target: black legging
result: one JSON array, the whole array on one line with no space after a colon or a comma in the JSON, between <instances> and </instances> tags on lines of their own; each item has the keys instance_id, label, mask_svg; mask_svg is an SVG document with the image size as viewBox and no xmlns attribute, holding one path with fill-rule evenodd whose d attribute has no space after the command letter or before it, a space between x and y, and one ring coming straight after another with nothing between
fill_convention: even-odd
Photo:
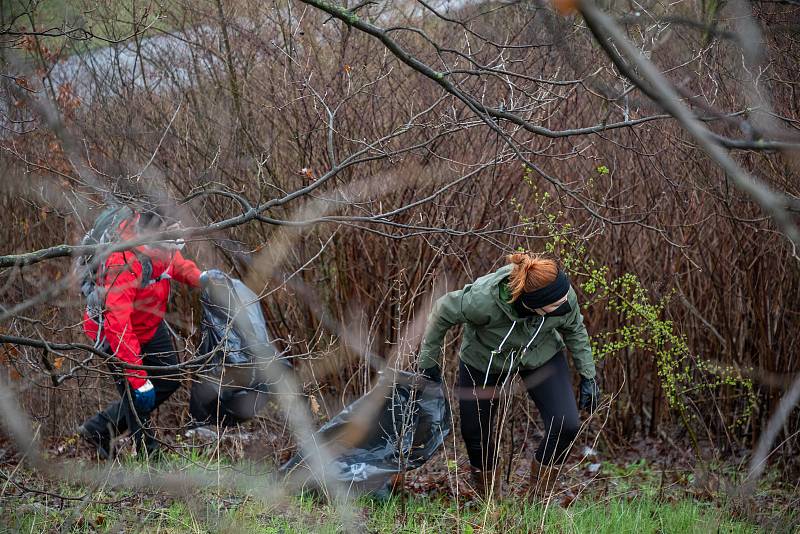
<instances>
[{"instance_id":1,"label":"black legging","mask_svg":"<svg viewBox=\"0 0 800 534\"><path fill-rule=\"evenodd\" d=\"M136 413L133 409L129 395L130 389L128 381L121 373L121 367L111 358L108 363L115 376L115 383L121 399L112 403L105 409L95 415L82 426L99 437L109 438L123 433L129 429L139 452L143 454L145 448L149 453L157 448L157 443L150 425L150 413ZM177 354L165 322L162 321L152 339L141 347L142 365L153 366L166 366L178 364ZM180 387L180 379L176 370L169 371L148 371L148 377L153 385L156 396L154 410L169 398ZM103 351L109 351L109 347L105 344Z\"/></svg>"},{"instance_id":2,"label":"black legging","mask_svg":"<svg viewBox=\"0 0 800 534\"><path fill-rule=\"evenodd\" d=\"M545 464L559 464L563 462L580 427L578 412L570 378L570 372L563 352L559 352L542 366L535 369L519 369L529 395L536 405L544 423L545 437L540 443L535 453L536 460ZM464 440L471 465L478 469L492 469L495 464L494 416L497 409L498 385L504 383L508 373L489 374L483 389L486 374L462 362L459 367L458 390L462 436ZM510 377L508 382L509 388L511 383Z\"/></svg>"}]
</instances>

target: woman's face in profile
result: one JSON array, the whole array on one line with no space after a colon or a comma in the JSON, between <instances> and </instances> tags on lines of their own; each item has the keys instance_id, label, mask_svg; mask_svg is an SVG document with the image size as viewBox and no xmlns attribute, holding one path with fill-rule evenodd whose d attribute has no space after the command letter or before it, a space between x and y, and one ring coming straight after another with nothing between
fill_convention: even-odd
<instances>
[{"instance_id":1,"label":"woman's face in profile","mask_svg":"<svg viewBox=\"0 0 800 534\"><path fill-rule=\"evenodd\" d=\"M560 307L563 303L567 301L569 295L565 295L561 299L551 304L541 308L537 308L535 311L540 315L545 315L554 311Z\"/></svg>"}]
</instances>

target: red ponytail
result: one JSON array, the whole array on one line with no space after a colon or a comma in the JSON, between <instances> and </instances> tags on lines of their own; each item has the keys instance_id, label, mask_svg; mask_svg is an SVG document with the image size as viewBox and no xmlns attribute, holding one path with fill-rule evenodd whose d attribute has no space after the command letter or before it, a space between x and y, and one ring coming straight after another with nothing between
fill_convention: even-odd
<instances>
[{"instance_id":1,"label":"red ponytail","mask_svg":"<svg viewBox=\"0 0 800 534\"><path fill-rule=\"evenodd\" d=\"M507 256L507 260L514 265L509 280L509 288L512 294L511 302L515 301L523 292L529 292L534 291L551 283L556 279L558 271L558 263L553 259L540 254L534 255L530 255L526 253L514 253Z\"/></svg>"}]
</instances>

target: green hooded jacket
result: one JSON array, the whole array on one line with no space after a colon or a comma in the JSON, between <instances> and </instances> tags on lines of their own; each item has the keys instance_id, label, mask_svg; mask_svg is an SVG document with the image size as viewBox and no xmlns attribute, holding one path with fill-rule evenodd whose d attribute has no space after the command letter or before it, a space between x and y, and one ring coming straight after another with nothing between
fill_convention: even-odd
<instances>
[{"instance_id":1,"label":"green hooded jacket","mask_svg":"<svg viewBox=\"0 0 800 534\"><path fill-rule=\"evenodd\" d=\"M541 366L566 346L572 354L576 368L583 377L594 378L596 373L589 339L574 289L570 287L567 298L572 312L560 317L520 317L512 306L507 282L513 266L507 265L494 272L484 276L460 290L448 293L437 300L430 315L420 351L420 369L426 369L439 364L445 333L456 324L464 324L460 356L461 360L476 369L496 373L522 368L531 369Z\"/></svg>"}]
</instances>

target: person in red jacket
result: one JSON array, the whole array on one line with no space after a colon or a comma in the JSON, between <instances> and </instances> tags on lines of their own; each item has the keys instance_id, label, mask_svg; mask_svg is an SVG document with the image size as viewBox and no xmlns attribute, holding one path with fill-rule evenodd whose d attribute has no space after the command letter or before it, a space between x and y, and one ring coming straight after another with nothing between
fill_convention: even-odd
<instances>
[{"instance_id":1,"label":"person in red jacket","mask_svg":"<svg viewBox=\"0 0 800 534\"><path fill-rule=\"evenodd\" d=\"M172 279L192 287L201 286L201 273L195 263L183 257L180 251L183 240L142 245L131 250L110 253L95 282L104 300L100 317L90 317L88 310L83 319L84 332L105 352L113 356L108 360L121 398L82 424L78 430L79 435L95 446L100 457L107 459L113 456L111 445L114 436L130 431L140 455L150 456L158 449L158 443L150 426L149 414L170 397L180 385L177 355L164 318ZM155 211L135 215L120 224L118 232L122 241L169 228L163 216ZM120 365L119 361L130 364L165 368L160 370L130 369Z\"/></svg>"}]
</instances>

